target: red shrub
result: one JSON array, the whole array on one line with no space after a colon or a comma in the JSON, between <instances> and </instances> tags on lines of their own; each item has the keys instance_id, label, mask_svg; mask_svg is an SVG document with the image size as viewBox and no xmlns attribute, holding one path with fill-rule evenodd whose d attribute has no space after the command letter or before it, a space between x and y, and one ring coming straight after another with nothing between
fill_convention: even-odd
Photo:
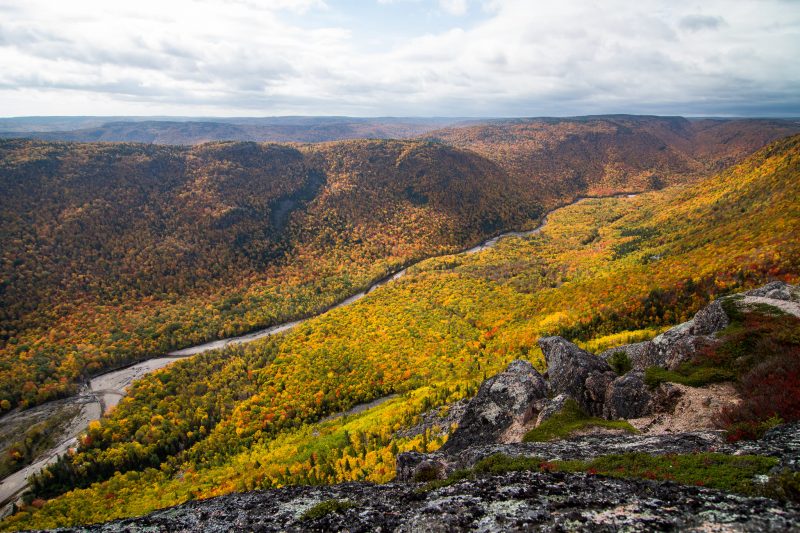
<instances>
[{"instance_id":1,"label":"red shrub","mask_svg":"<svg viewBox=\"0 0 800 533\"><path fill-rule=\"evenodd\" d=\"M764 422L777 417L784 422L800 420L800 346L785 347L782 355L770 358L754 367L740 378L739 389L744 400L739 405L721 412L723 425L729 429L728 440L739 440L743 438L758 438L769 425Z\"/></svg>"}]
</instances>

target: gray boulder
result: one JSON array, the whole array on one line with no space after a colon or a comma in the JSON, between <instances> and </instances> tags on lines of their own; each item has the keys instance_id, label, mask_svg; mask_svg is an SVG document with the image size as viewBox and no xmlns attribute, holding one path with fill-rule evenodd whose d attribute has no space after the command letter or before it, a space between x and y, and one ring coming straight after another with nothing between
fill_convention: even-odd
<instances>
[{"instance_id":1,"label":"gray boulder","mask_svg":"<svg viewBox=\"0 0 800 533\"><path fill-rule=\"evenodd\" d=\"M647 362L649 366L658 366L674 371L680 364L690 360L703 348L715 342L713 337L705 335L696 335L692 334L696 325L693 319L672 328L654 338L647 347L643 360ZM643 371L646 368L636 368Z\"/></svg>"},{"instance_id":2,"label":"gray boulder","mask_svg":"<svg viewBox=\"0 0 800 533\"><path fill-rule=\"evenodd\" d=\"M523 424L532 418L537 412L536 403L547 397L548 388L544 379L528 361L516 360L509 365L505 371L484 381L475 397L469 402L457 428L445 444L442 449L450 454L473 445L494 443L515 422Z\"/></svg>"},{"instance_id":3,"label":"gray boulder","mask_svg":"<svg viewBox=\"0 0 800 533\"><path fill-rule=\"evenodd\" d=\"M562 410L566 402L570 398L565 394L560 394L547 402L543 407L538 414L535 427L539 427L542 423L551 418Z\"/></svg>"},{"instance_id":4,"label":"gray boulder","mask_svg":"<svg viewBox=\"0 0 800 533\"><path fill-rule=\"evenodd\" d=\"M575 399L586 412L598 416L602 414L602 406L605 395L605 388L616 375L606 361L579 348L574 344L558 336L541 338L538 343L544 354L547 363L551 392L558 394L565 394Z\"/></svg>"},{"instance_id":5,"label":"gray boulder","mask_svg":"<svg viewBox=\"0 0 800 533\"><path fill-rule=\"evenodd\" d=\"M656 363L652 361L648 358L650 341L644 341L620 346L604 351L597 356L607 361L614 353L623 352L627 355L631 362L632 366L632 370L644 370L651 366L655 366Z\"/></svg>"},{"instance_id":6,"label":"gray boulder","mask_svg":"<svg viewBox=\"0 0 800 533\"><path fill-rule=\"evenodd\" d=\"M693 319L693 325L690 332L695 335L711 335L725 328L730 324L730 320L722 305L720 300L716 300L711 303L697 312Z\"/></svg>"},{"instance_id":7,"label":"gray boulder","mask_svg":"<svg viewBox=\"0 0 800 533\"><path fill-rule=\"evenodd\" d=\"M603 416L607 390L618 377L616 373L612 371L605 372L596 372L589 375L585 382L585 388L583 397L577 400L579 404L587 414L599 417Z\"/></svg>"},{"instance_id":8,"label":"gray boulder","mask_svg":"<svg viewBox=\"0 0 800 533\"><path fill-rule=\"evenodd\" d=\"M639 371L632 371L614 380L607 387L604 403L603 416L608 419L628 419L646 416L651 413L652 396L644 380L644 373Z\"/></svg>"}]
</instances>

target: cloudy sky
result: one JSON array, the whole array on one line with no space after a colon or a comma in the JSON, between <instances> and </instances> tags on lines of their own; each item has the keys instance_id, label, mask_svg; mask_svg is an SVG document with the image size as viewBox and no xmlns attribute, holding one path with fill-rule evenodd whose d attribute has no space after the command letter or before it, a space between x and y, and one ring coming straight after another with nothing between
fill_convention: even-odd
<instances>
[{"instance_id":1,"label":"cloudy sky","mask_svg":"<svg viewBox=\"0 0 800 533\"><path fill-rule=\"evenodd\" d=\"M800 0L658 0L249 0L0 0L0 116L39 115L156 115L249 116L285 115L426 116L552 116L618 112L696 115L800 116Z\"/></svg>"}]
</instances>

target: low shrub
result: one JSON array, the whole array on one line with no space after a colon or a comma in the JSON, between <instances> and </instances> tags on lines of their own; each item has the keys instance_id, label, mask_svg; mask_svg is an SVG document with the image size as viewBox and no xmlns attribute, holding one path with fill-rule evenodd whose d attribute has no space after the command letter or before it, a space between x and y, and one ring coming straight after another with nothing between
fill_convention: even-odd
<instances>
[{"instance_id":1,"label":"low shrub","mask_svg":"<svg viewBox=\"0 0 800 533\"><path fill-rule=\"evenodd\" d=\"M326 516L332 513L340 514L348 509L357 507L356 503L349 500L345 500L329 499L321 502L311 507L302 514L301 519L305 521L310 520L315 520Z\"/></svg>"},{"instance_id":2,"label":"low shrub","mask_svg":"<svg viewBox=\"0 0 800 533\"><path fill-rule=\"evenodd\" d=\"M632 363L627 353L623 351L616 351L606 360L613 370L619 375L624 375L632 369Z\"/></svg>"}]
</instances>

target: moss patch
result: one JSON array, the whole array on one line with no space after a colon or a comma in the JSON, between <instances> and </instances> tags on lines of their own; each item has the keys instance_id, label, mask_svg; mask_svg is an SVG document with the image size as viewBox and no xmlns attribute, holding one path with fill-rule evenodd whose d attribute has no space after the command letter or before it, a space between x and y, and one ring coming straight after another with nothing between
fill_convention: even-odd
<instances>
[{"instance_id":1,"label":"moss patch","mask_svg":"<svg viewBox=\"0 0 800 533\"><path fill-rule=\"evenodd\" d=\"M422 487L415 490L416 493L421 494L452 485L462 480L467 479L474 478L474 474L473 470L467 469L459 469L450 474L446 479L436 480L427 483Z\"/></svg>"},{"instance_id":2,"label":"moss patch","mask_svg":"<svg viewBox=\"0 0 800 533\"><path fill-rule=\"evenodd\" d=\"M626 431L630 433L637 433L638 431L626 421L612 421L590 416L583 412L574 400L568 399L560 412L544 422L538 427L526 432L522 442L543 442L568 437L574 432L591 428L602 428Z\"/></svg>"},{"instance_id":3,"label":"moss patch","mask_svg":"<svg viewBox=\"0 0 800 533\"><path fill-rule=\"evenodd\" d=\"M348 509L357 507L356 503L349 500L342 500L332 499L323 501L306 510L301 517L302 521L315 520L324 517L332 513L340 514Z\"/></svg>"}]
</instances>

